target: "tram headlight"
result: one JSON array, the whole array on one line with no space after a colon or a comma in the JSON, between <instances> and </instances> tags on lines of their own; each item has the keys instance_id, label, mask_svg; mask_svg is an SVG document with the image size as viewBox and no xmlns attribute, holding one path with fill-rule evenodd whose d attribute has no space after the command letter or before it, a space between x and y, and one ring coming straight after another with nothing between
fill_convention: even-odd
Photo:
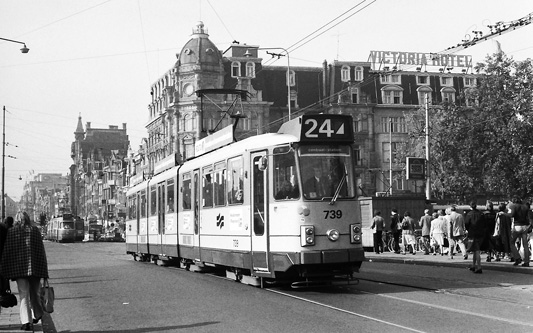
<instances>
[{"instance_id":1,"label":"tram headlight","mask_svg":"<svg viewBox=\"0 0 533 333\"><path fill-rule=\"evenodd\" d=\"M327 231L326 234L329 240L333 241L337 241L338 240L340 236L340 232L338 230L334 229L331 229Z\"/></svg>"},{"instance_id":2,"label":"tram headlight","mask_svg":"<svg viewBox=\"0 0 533 333\"><path fill-rule=\"evenodd\" d=\"M360 225L353 224L351 225L350 226L350 235L351 237L350 242L353 244L360 244L362 240L361 232L361 228Z\"/></svg>"},{"instance_id":3,"label":"tram headlight","mask_svg":"<svg viewBox=\"0 0 533 333\"><path fill-rule=\"evenodd\" d=\"M300 226L300 232L301 246L310 246L315 245L315 231L314 226Z\"/></svg>"}]
</instances>

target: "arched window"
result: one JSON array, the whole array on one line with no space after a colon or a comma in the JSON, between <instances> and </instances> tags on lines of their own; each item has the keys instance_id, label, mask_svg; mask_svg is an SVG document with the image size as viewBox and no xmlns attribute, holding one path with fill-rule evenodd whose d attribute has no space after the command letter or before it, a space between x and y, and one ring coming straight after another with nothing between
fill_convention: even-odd
<instances>
[{"instance_id":1,"label":"arched window","mask_svg":"<svg viewBox=\"0 0 533 333\"><path fill-rule=\"evenodd\" d=\"M241 73L240 62L234 61L231 65L231 76L234 77L240 77L241 75Z\"/></svg>"},{"instance_id":2,"label":"arched window","mask_svg":"<svg viewBox=\"0 0 533 333\"><path fill-rule=\"evenodd\" d=\"M383 104L403 104L403 90L404 89L399 86L393 85L387 85L381 89L382 99Z\"/></svg>"},{"instance_id":3,"label":"arched window","mask_svg":"<svg viewBox=\"0 0 533 333\"><path fill-rule=\"evenodd\" d=\"M344 82L349 82L350 80L350 67L346 65L343 65L341 69L341 81Z\"/></svg>"},{"instance_id":4,"label":"arched window","mask_svg":"<svg viewBox=\"0 0 533 333\"><path fill-rule=\"evenodd\" d=\"M418 104L423 105L425 105L426 101L426 96L427 98L428 105L432 103L432 89L428 86L422 86L417 89L418 99Z\"/></svg>"},{"instance_id":5,"label":"arched window","mask_svg":"<svg viewBox=\"0 0 533 333\"><path fill-rule=\"evenodd\" d=\"M253 62L247 62L246 65L246 76L251 78L255 78L255 63Z\"/></svg>"},{"instance_id":6,"label":"arched window","mask_svg":"<svg viewBox=\"0 0 533 333\"><path fill-rule=\"evenodd\" d=\"M363 67L359 66L358 65L355 69L355 81L362 81L363 79Z\"/></svg>"},{"instance_id":7,"label":"arched window","mask_svg":"<svg viewBox=\"0 0 533 333\"><path fill-rule=\"evenodd\" d=\"M455 96L456 90L453 88L449 87L445 87L441 89L442 102L446 102L453 103L455 102Z\"/></svg>"}]
</instances>

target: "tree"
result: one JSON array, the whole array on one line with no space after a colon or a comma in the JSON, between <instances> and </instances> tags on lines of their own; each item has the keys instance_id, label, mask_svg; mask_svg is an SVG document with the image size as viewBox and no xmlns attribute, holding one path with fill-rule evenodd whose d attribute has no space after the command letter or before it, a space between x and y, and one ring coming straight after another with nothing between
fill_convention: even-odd
<instances>
[{"instance_id":1,"label":"tree","mask_svg":"<svg viewBox=\"0 0 533 333\"><path fill-rule=\"evenodd\" d=\"M501 52L487 57L486 62L477 65L476 70L482 72L478 87L462 92L464 99L479 101L478 105L472 107L460 106L449 103L429 107L429 115L431 188L433 197L442 199L446 198L464 202L475 196L492 196L497 194L509 197L516 195L526 198L533 197L533 122L531 80L533 76L533 67L530 59L518 63ZM402 158L406 156L425 157L425 109L422 108L405 114L409 137L397 155Z\"/></svg>"}]
</instances>

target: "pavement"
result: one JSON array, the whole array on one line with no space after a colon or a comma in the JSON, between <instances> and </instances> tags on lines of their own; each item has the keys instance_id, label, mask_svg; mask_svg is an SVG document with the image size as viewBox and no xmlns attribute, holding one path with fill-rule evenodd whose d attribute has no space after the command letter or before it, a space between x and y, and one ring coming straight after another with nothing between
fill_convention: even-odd
<instances>
[{"instance_id":1,"label":"pavement","mask_svg":"<svg viewBox=\"0 0 533 333\"><path fill-rule=\"evenodd\" d=\"M20 321L19 310L20 302L18 297L18 293L17 284L11 280L11 287L12 293L16 295L18 303L16 306L9 308L1 308L0 317L0 333L15 332L25 332L21 330L22 323ZM33 332L43 332L42 324L46 315L46 313L42 321L34 325Z\"/></svg>"},{"instance_id":2,"label":"pavement","mask_svg":"<svg viewBox=\"0 0 533 333\"><path fill-rule=\"evenodd\" d=\"M418 265L440 266L445 267L463 267L466 269L472 266L472 256L470 253L466 261L461 253L455 254L452 260L446 253L442 256L439 254L434 255L432 254L426 255L422 252L417 252L415 255L408 253L404 255L386 251L386 252L377 254L374 252L365 252L366 261L380 262L400 263ZM509 259L502 259L498 262L493 259L489 262L486 261L488 255L482 252L481 257L481 264L483 272L488 271L500 271L512 273L529 274L533 274L533 266L527 267L522 267L521 264L515 267ZM529 264L533 265L533 262Z\"/></svg>"},{"instance_id":3,"label":"pavement","mask_svg":"<svg viewBox=\"0 0 533 333\"><path fill-rule=\"evenodd\" d=\"M463 267L466 269L472 265L472 258L471 253L466 261L461 254L456 254L451 260L447 254L441 256L440 254L434 255L430 254L425 256L423 252L418 252L414 255L408 253L404 255L391 252L386 252L378 254L371 252L365 252L366 261L392 263L399 263L417 265L442 266L445 267ZM488 271L502 271L511 273L526 274L533 274L533 267L522 267L521 265L515 266L507 259L503 259L499 263L494 260L490 262L486 262L487 254L481 254L482 264L482 268L485 274ZM0 315L0 333L11 332L23 332L20 330L21 324L19 318L19 305L11 308L2 308ZM51 322L50 314L45 314L42 321L38 324L34 325L34 332L43 332L43 324L46 328L49 320ZM11 286L13 294L18 295L16 284L12 282Z\"/></svg>"}]
</instances>

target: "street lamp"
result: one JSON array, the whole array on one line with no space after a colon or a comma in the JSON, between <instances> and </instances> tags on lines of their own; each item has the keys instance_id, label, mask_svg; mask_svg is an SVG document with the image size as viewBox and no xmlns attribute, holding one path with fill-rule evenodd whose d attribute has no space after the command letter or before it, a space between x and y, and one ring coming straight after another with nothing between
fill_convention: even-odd
<instances>
[{"instance_id":1,"label":"street lamp","mask_svg":"<svg viewBox=\"0 0 533 333\"><path fill-rule=\"evenodd\" d=\"M286 53L287 59L287 77L286 75L287 83L286 81L287 87L288 109L289 121L291 118L291 98L290 77L290 58L289 53L285 48L279 47L270 47L266 48L258 48L258 50L282 50ZM279 54L269 53L273 57L277 56L279 60L280 56L284 56L283 54Z\"/></svg>"},{"instance_id":2,"label":"street lamp","mask_svg":"<svg viewBox=\"0 0 533 333\"><path fill-rule=\"evenodd\" d=\"M1 197L2 195L1 202L2 200L1 206L2 214L1 219L2 223L5 217L5 184L5 144L6 146L5 139L5 105L3 108L3 133L2 156L2 182ZM3 40L16 43L23 44L23 48L20 49L23 54L24 52L24 54L29 52L29 48L27 48L25 43L23 42L13 40L0 37L0 40Z\"/></svg>"},{"instance_id":3,"label":"street lamp","mask_svg":"<svg viewBox=\"0 0 533 333\"><path fill-rule=\"evenodd\" d=\"M23 42L18 41L9 39L3 38L0 37L0 40L3 40L16 43L23 44L23 47L19 50L24 54L29 52L29 48L27 48L25 43Z\"/></svg>"}]
</instances>

